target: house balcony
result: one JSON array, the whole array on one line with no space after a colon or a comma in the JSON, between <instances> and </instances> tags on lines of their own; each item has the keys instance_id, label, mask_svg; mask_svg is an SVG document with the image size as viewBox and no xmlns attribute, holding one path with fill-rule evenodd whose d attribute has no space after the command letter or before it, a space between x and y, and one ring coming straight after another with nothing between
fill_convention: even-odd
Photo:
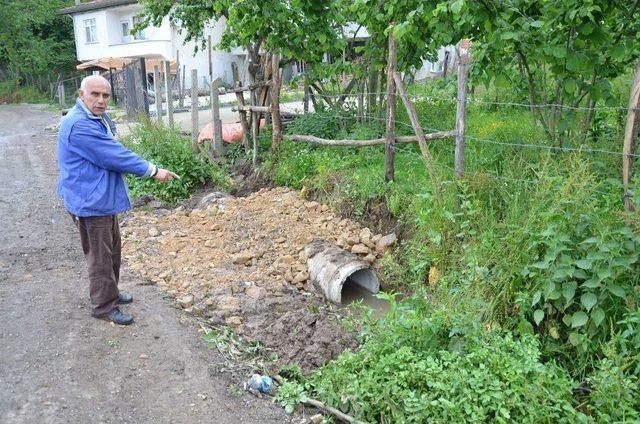
<instances>
[{"instance_id":1,"label":"house balcony","mask_svg":"<svg viewBox=\"0 0 640 424\"><path fill-rule=\"evenodd\" d=\"M108 52L103 56L110 57L119 57L136 58L141 57L152 58L173 59L172 54L172 44L170 40L136 40L124 43L108 44Z\"/></svg>"}]
</instances>

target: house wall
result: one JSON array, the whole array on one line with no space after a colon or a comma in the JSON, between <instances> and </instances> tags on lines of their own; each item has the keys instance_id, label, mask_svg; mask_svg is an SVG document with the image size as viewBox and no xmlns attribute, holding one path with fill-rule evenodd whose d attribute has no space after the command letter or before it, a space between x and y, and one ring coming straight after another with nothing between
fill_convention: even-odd
<instances>
[{"instance_id":1,"label":"house wall","mask_svg":"<svg viewBox=\"0 0 640 424\"><path fill-rule=\"evenodd\" d=\"M191 87L191 69L196 69L198 73L198 86L203 90L212 79L220 78L227 84L232 84L231 62L237 62L241 76L244 82L246 50L237 48L229 52L216 50L215 46L220 42L227 21L223 18L205 30L204 35L205 40L210 34L212 39L212 76L209 75L209 57L206 48L202 48L200 42L185 41L186 32L181 33L165 18L159 27L151 27L144 29L144 40L135 40L133 34L129 39L123 38L121 22L127 20L133 28L133 17L142 11L141 5L129 5L73 15L77 55L79 61L87 61L107 57L135 57L158 58L175 61L179 50L181 68L186 70L185 81L187 87ZM84 20L96 18L97 43L86 43ZM195 52L196 44L200 48Z\"/></svg>"}]
</instances>

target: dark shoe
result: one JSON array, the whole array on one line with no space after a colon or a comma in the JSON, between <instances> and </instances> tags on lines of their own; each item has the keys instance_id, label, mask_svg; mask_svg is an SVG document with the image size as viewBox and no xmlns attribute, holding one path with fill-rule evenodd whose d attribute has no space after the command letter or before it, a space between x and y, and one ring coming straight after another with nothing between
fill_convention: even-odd
<instances>
[{"instance_id":1,"label":"dark shoe","mask_svg":"<svg viewBox=\"0 0 640 424\"><path fill-rule=\"evenodd\" d=\"M110 313L105 316L101 318L115 323L121 325L128 325L134 322L133 316L126 314L122 312L116 306Z\"/></svg>"},{"instance_id":2,"label":"dark shoe","mask_svg":"<svg viewBox=\"0 0 640 424\"><path fill-rule=\"evenodd\" d=\"M127 304L132 302L133 301L133 297L131 294L124 292L120 292L119 295L118 302L116 303L121 304Z\"/></svg>"}]
</instances>

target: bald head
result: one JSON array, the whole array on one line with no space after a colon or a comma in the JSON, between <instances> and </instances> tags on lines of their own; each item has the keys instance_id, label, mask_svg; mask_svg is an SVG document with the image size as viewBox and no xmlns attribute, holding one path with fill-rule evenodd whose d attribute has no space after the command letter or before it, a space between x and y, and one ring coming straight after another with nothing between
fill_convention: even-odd
<instances>
[{"instance_id":1,"label":"bald head","mask_svg":"<svg viewBox=\"0 0 640 424\"><path fill-rule=\"evenodd\" d=\"M79 97L90 111L95 115L99 116L105 113L110 99L110 84L104 77L95 75L85 77L81 82L81 85L79 91Z\"/></svg>"}]
</instances>

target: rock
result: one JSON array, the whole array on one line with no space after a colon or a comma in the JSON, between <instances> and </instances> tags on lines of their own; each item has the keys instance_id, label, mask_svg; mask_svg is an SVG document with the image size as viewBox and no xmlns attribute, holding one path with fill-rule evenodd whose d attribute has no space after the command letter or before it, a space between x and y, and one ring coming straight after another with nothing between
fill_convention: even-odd
<instances>
[{"instance_id":1,"label":"rock","mask_svg":"<svg viewBox=\"0 0 640 424\"><path fill-rule=\"evenodd\" d=\"M305 207L309 210L314 210L318 208L319 207L319 203L314 201L310 201L312 202L307 202L305 203Z\"/></svg>"},{"instance_id":2,"label":"rock","mask_svg":"<svg viewBox=\"0 0 640 424\"><path fill-rule=\"evenodd\" d=\"M250 261L254 258L254 254L250 252L244 251L246 252L241 252L235 255L233 255L232 260L234 264L241 265L245 264Z\"/></svg>"},{"instance_id":3,"label":"rock","mask_svg":"<svg viewBox=\"0 0 640 424\"><path fill-rule=\"evenodd\" d=\"M141 353L139 356L140 359L147 359L148 357L149 356L144 353Z\"/></svg>"},{"instance_id":4,"label":"rock","mask_svg":"<svg viewBox=\"0 0 640 424\"><path fill-rule=\"evenodd\" d=\"M352 234L347 237L346 241L349 246L352 246L356 244L360 243L360 239L358 235Z\"/></svg>"},{"instance_id":5,"label":"rock","mask_svg":"<svg viewBox=\"0 0 640 424\"><path fill-rule=\"evenodd\" d=\"M363 260L368 262L372 264L376 261L376 256L373 254L371 253L367 255L363 258Z\"/></svg>"},{"instance_id":6,"label":"rock","mask_svg":"<svg viewBox=\"0 0 640 424\"><path fill-rule=\"evenodd\" d=\"M292 273L291 269L287 269L285 273L284 274L284 279L288 282L292 282L294 278L293 274Z\"/></svg>"},{"instance_id":7,"label":"rock","mask_svg":"<svg viewBox=\"0 0 640 424\"><path fill-rule=\"evenodd\" d=\"M346 247L347 245L347 241L343 238L341 237L337 239L336 244L339 247Z\"/></svg>"},{"instance_id":8,"label":"rock","mask_svg":"<svg viewBox=\"0 0 640 424\"><path fill-rule=\"evenodd\" d=\"M304 283L309 277L308 273L305 271L301 271L294 277L292 283L296 285Z\"/></svg>"},{"instance_id":9,"label":"rock","mask_svg":"<svg viewBox=\"0 0 640 424\"><path fill-rule=\"evenodd\" d=\"M382 235L381 234L377 234L373 236L372 236L371 240L374 244L378 242L382 237Z\"/></svg>"},{"instance_id":10,"label":"rock","mask_svg":"<svg viewBox=\"0 0 640 424\"><path fill-rule=\"evenodd\" d=\"M364 243L372 237L372 234L369 228L364 228L360 231L359 235L361 242Z\"/></svg>"},{"instance_id":11,"label":"rock","mask_svg":"<svg viewBox=\"0 0 640 424\"><path fill-rule=\"evenodd\" d=\"M287 240L283 237L279 237L274 240L275 243L280 244L284 243Z\"/></svg>"},{"instance_id":12,"label":"rock","mask_svg":"<svg viewBox=\"0 0 640 424\"><path fill-rule=\"evenodd\" d=\"M252 299L257 300L264 296L265 291L263 288L256 286L252 286L248 288L247 288L245 292L246 296Z\"/></svg>"},{"instance_id":13,"label":"rock","mask_svg":"<svg viewBox=\"0 0 640 424\"><path fill-rule=\"evenodd\" d=\"M178 300L178 302L181 307L185 309L191 307L193 304L194 297L191 295L187 295L180 297Z\"/></svg>"},{"instance_id":14,"label":"rock","mask_svg":"<svg viewBox=\"0 0 640 424\"><path fill-rule=\"evenodd\" d=\"M242 325L242 318L239 316L230 316L232 317L228 317L226 320L227 325L233 326L237 326Z\"/></svg>"},{"instance_id":15,"label":"rock","mask_svg":"<svg viewBox=\"0 0 640 424\"><path fill-rule=\"evenodd\" d=\"M219 297L216 303L217 309L224 311L229 311L237 309L240 305L239 299L234 296L230 295L226 295Z\"/></svg>"},{"instance_id":16,"label":"rock","mask_svg":"<svg viewBox=\"0 0 640 424\"><path fill-rule=\"evenodd\" d=\"M395 233L391 233L380 238L376 244L376 251L379 253L384 253L390 248L397 242L397 237Z\"/></svg>"},{"instance_id":17,"label":"rock","mask_svg":"<svg viewBox=\"0 0 640 424\"><path fill-rule=\"evenodd\" d=\"M353 253L363 255L367 255L371 253L371 250L366 245L362 244L356 244L352 246L351 251Z\"/></svg>"},{"instance_id":18,"label":"rock","mask_svg":"<svg viewBox=\"0 0 640 424\"><path fill-rule=\"evenodd\" d=\"M157 237L160 233L160 232L157 228L153 227L152 227L150 228L149 228L148 232L151 237Z\"/></svg>"},{"instance_id":19,"label":"rock","mask_svg":"<svg viewBox=\"0 0 640 424\"><path fill-rule=\"evenodd\" d=\"M321 207L321 211L324 212L328 211L329 210L329 206L325 204L324 203Z\"/></svg>"}]
</instances>

